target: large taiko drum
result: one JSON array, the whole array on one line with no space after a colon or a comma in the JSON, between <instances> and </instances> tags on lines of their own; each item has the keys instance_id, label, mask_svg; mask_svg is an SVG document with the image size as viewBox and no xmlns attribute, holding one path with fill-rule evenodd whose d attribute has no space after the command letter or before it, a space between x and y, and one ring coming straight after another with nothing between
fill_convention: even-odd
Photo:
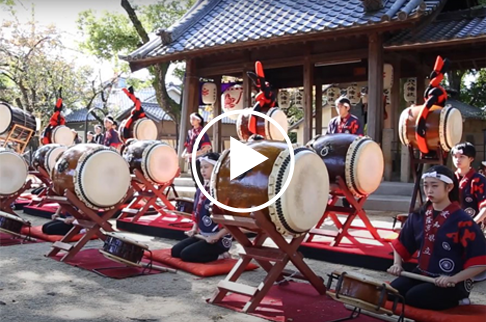
<instances>
[{"instance_id":1,"label":"large taiko drum","mask_svg":"<svg viewBox=\"0 0 486 322\"><path fill-rule=\"evenodd\" d=\"M344 134L332 134L319 136L310 141L307 146L313 149L322 159L326 165L331 183L331 190L335 192L338 187L335 183L339 175L345 182L347 187L354 195L361 196L369 195L377 189L381 182L384 171L384 160L382 151L379 145L368 137L342 133Z\"/></svg>"},{"instance_id":2,"label":"large taiko drum","mask_svg":"<svg viewBox=\"0 0 486 322\"><path fill-rule=\"evenodd\" d=\"M32 165L36 170L39 166L46 171L50 176L52 171L59 156L65 151L66 151L67 147L59 144L48 144L41 147L35 152L32 163Z\"/></svg>"},{"instance_id":3,"label":"large taiko drum","mask_svg":"<svg viewBox=\"0 0 486 322\"><path fill-rule=\"evenodd\" d=\"M32 226L30 222L18 216L10 214L0 211L0 232L3 232L14 235L21 236L21 232L23 227L25 226L27 227Z\"/></svg>"},{"instance_id":4,"label":"large taiko drum","mask_svg":"<svg viewBox=\"0 0 486 322\"><path fill-rule=\"evenodd\" d=\"M461 140L463 131L463 125L461 112L457 109L449 105L443 108L435 105L431 107L426 122L426 140L429 150L437 150L440 146L444 152L448 152ZM403 145L419 148L415 136L417 118L423 106L423 104L406 108L401 114L399 121L398 130L399 137Z\"/></svg>"},{"instance_id":5,"label":"large taiko drum","mask_svg":"<svg viewBox=\"0 0 486 322\"><path fill-rule=\"evenodd\" d=\"M12 195L20 190L26 182L28 174L28 165L24 158L16 152L2 148L0 148L0 197Z\"/></svg>"},{"instance_id":6,"label":"large taiko drum","mask_svg":"<svg viewBox=\"0 0 486 322\"><path fill-rule=\"evenodd\" d=\"M228 149L223 153L214 168L211 183L211 193L215 199L230 207L241 208L247 208L259 206L267 202L277 195L285 184L290 172L290 151L285 143L272 141L256 140L246 145L269 159L230 181L230 154ZM326 208L329 190L329 182L328 173L325 165L317 154L306 148L298 148L294 150L295 160L294 171L289 185L281 197L271 205L262 210L271 220L279 232L284 235L291 235L296 236L305 233L318 223ZM249 216L249 213L237 213L224 211L234 216Z\"/></svg>"},{"instance_id":7,"label":"large taiko drum","mask_svg":"<svg viewBox=\"0 0 486 322\"><path fill-rule=\"evenodd\" d=\"M157 184L168 183L177 176L179 169L179 161L177 153L172 147L165 143L160 141L151 140L149 141L133 141L124 149L123 156L130 166L131 174L136 169L142 172L142 173L146 179Z\"/></svg>"},{"instance_id":8,"label":"large taiko drum","mask_svg":"<svg viewBox=\"0 0 486 322\"><path fill-rule=\"evenodd\" d=\"M240 140L247 141L252 134L257 134L263 137L268 140L281 141L286 140L283 134L274 124L267 120L257 116L257 133L253 133L249 131L248 126L249 121L251 114L249 113L240 113L238 117L236 125L237 133ZM286 134L288 127L287 116L283 111L277 108L271 108L267 111L261 113L265 114L276 121L283 129ZM250 108L244 110L249 111L254 110L251 108Z\"/></svg>"},{"instance_id":9,"label":"large taiko drum","mask_svg":"<svg viewBox=\"0 0 486 322\"><path fill-rule=\"evenodd\" d=\"M62 196L66 190L73 192L84 204L90 208L97 210L107 210L112 208L124 199L130 186L131 177L128 165L121 155L115 150L104 146L93 144L78 144L67 149L58 159L51 174L54 192Z\"/></svg>"},{"instance_id":10,"label":"large taiko drum","mask_svg":"<svg viewBox=\"0 0 486 322\"><path fill-rule=\"evenodd\" d=\"M119 129L120 137L124 143L129 139L133 138L139 140L156 140L158 136L158 130L156 125L154 121L148 118L141 118L132 123L132 124L128 130L129 133L127 137L124 136L125 127L127 119L123 120L120 125L120 131Z\"/></svg>"},{"instance_id":11,"label":"large taiko drum","mask_svg":"<svg viewBox=\"0 0 486 322\"><path fill-rule=\"evenodd\" d=\"M30 114L5 102L0 102L0 135L8 133L16 124L22 126L26 127L34 131L36 130L36 121L34 117Z\"/></svg>"},{"instance_id":12,"label":"large taiko drum","mask_svg":"<svg viewBox=\"0 0 486 322\"><path fill-rule=\"evenodd\" d=\"M52 131L48 132L44 130L42 134L41 141L42 143L42 139L47 135L50 143L51 142L54 144L58 144L66 146L70 146L73 145L75 136L72 130L68 127L64 125L57 125Z\"/></svg>"}]
</instances>

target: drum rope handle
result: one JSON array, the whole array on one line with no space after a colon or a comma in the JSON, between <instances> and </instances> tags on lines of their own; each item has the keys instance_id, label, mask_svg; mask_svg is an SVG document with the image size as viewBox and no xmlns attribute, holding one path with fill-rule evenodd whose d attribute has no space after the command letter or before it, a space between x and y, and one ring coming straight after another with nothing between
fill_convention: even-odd
<instances>
[{"instance_id":1,"label":"drum rope handle","mask_svg":"<svg viewBox=\"0 0 486 322\"><path fill-rule=\"evenodd\" d=\"M145 274L145 272L148 268L148 273L152 271L153 259L153 254L151 250L149 249L146 250L150 253L150 258L149 262L145 265L143 265L143 268L141 274Z\"/></svg>"},{"instance_id":2,"label":"drum rope handle","mask_svg":"<svg viewBox=\"0 0 486 322\"><path fill-rule=\"evenodd\" d=\"M122 90L129 98L134 104L134 106L131 112L131 114L127 120L124 127L123 128L123 136L125 137L129 137L129 132L133 122L139 119L146 117L146 115L142 106L141 102L134 94L134 90L132 86L131 85L128 89L124 88Z\"/></svg>"}]
</instances>

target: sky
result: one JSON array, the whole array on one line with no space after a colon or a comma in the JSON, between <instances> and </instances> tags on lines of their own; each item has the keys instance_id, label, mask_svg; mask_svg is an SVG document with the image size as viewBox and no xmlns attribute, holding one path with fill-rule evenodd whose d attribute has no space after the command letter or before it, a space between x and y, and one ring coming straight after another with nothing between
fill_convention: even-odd
<instances>
[{"instance_id":1,"label":"sky","mask_svg":"<svg viewBox=\"0 0 486 322\"><path fill-rule=\"evenodd\" d=\"M127 14L120 4L121 0L36 0L14 0L16 13L21 23L28 21L31 16L31 9L33 4L35 7L35 17L38 22L43 25L55 24L63 33L63 45L69 48L77 49L77 41L81 36L78 31L76 21L80 12L91 9L100 15L105 11ZM67 53L67 55L77 57L77 62L81 65L91 65L97 70L101 70L102 79L105 80L113 76L114 72L109 62L95 62L94 57L81 54L73 50ZM148 74L145 69L132 74L131 77L145 78ZM155 3L157 0L135 0L134 2L141 5ZM168 77L167 81L180 83L179 79L172 77ZM4 16L0 19L9 19Z\"/></svg>"}]
</instances>

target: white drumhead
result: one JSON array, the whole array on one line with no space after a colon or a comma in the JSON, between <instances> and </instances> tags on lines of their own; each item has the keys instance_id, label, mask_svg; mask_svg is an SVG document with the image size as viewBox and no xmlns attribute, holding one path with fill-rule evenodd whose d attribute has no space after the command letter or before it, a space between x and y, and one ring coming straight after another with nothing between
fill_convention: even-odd
<instances>
[{"instance_id":1,"label":"white drumhead","mask_svg":"<svg viewBox=\"0 0 486 322\"><path fill-rule=\"evenodd\" d=\"M0 195L10 195L15 193L20 190L25 183L28 175L28 166L23 157L16 153L12 151L4 150L0 150Z\"/></svg>"},{"instance_id":2,"label":"white drumhead","mask_svg":"<svg viewBox=\"0 0 486 322\"><path fill-rule=\"evenodd\" d=\"M165 183L170 181L176 176L179 169L179 161L178 156L175 150L171 146L161 143L151 147L146 159L146 168L149 178L153 181L157 183Z\"/></svg>"},{"instance_id":3,"label":"white drumhead","mask_svg":"<svg viewBox=\"0 0 486 322\"><path fill-rule=\"evenodd\" d=\"M56 163L58 157L65 151L66 151L67 147L63 146L58 146L51 149L47 152L45 160L45 164L46 170L49 175L51 174L51 171L54 167Z\"/></svg>"},{"instance_id":4,"label":"white drumhead","mask_svg":"<svg viewBox=\"0 0 486 322\"><path fill-rule=\"evenodd\" d=\"M358 189L357 193L370 194L378 188L381 182L384 171L384 160L383 153L379 145L371 139L366 137L360 137L350 145L346 159L346 176L351 176L345 180L351 191ZM355 187L353 187L353 182Z\"/></svg>"},{"instance_id":5,"label":"white drumhead","mask_svg":"<svg viewBox=\"0 0 486 322\"><path fill-rule=\"evenodd\" d=\"M130 186L131 177L128 164L120 154L112 150L98 150L84 160L83 164L78 163L78 169L77 167L78 176L77 180L80 180L84 196L92 204L101 208L113 206L122 200L126 194Z\"/></svg>"},{"instance_id":6,"label":"white drumhead","mask_svg":"<svg viewBox=\"0 0 486 322\"><path fill-rule=\"evenodd\" d=\"M445 138L447 145L451 148L453 147L461 141L463 132L463 122L461 113L458 109L451 107L445 107L446 110L441 114L441 118L445 116Z\"/></svg>"},{"instance_id":7,"label":"white drumhead","mask_svg":"<svg viewBox=\"0 0 486 322\"><path fill-rule=\"evenodd\" d=\"M283 129L286 134L288 130L288 126L287 115L283 111L279 109L271 108L267 114L269 116L273 119L277 121L277 122ZM272 123L266 120L265 123L266 133L266 139L272 140L281 141L285 140L283 133Z\"/></svg>"},{"instance_id":8,"label":"white drumhead","mask_svg":"<svg viewBox=\"0 0 486 322\"><path fill-rule=\"evenodd\" d=\"M329 175L325 164L319 156L310 150L306 149L298 152L295 156L294 172L290 183L287 189L280 199L273 206L278 208L278 202L280 204L285 220L290 228L297 232L306 232L316 225L323 215L327 205L329 190ZM288 166L281 180L285 183L289 174L290 166Z\"/></svg>"},{"instance_id":9,"label":"white drumhead","mask_svg":"<svg viewBox=\"0 0 486 322\"><path fill-rule=\"evenodd\" d=\"M16 221L20 222L25 225L30 225L30 222L18 216L14 215L1 211L0 212L0 216L3 217Z\"/></svg>"},{"instance_id":10,"label":"white drumhead","mask_svg":"<svg viewBox=\"0 0 486 322\"><path fill-rule=\"evenodd\" d=\"M0 134L6 132L12 120L12 116L10 108L5 104L4 103L0 103Z\"/></svg>"},{"instance_id":11,"label":"white drumhead","mask_svg":"<svg viewBox=\"0 0 486 322\"><path fill-rule=\"evenodd\" d=\"M148 118L142 118L144 119L137 120L134 126L134 138L138 139L139 140L156 140L158 135L158 130L156 125L154 121Z\"/></svg>"},{"instance_id":12,"label":"white drumhead","mask_svg":"<svg viewBox=\"0 0 486 322\"><path fill-rule=\"evenodd\" d=\"M408 146L410 142L408 141L406 130L407 132L407 122L409 115L410 111L410 107L405 109L404 109L400 115L399 123L398 126L398 130L399 138L401 142L403 145Z\"/></svg>"},{"instance_id":13,"label":"white drumhead","mask_svg":"<svg viewBox=\"0 0 486 322\"><path fill-rule=\"evenodd\" d=\"M74 140L74 135L70 128L66 126L62 125L60 125L55 128L52 132L52 136L51 137L52 143L55 143L67 146L71 146L73 144Z\"/></svg>"}]
</instances>

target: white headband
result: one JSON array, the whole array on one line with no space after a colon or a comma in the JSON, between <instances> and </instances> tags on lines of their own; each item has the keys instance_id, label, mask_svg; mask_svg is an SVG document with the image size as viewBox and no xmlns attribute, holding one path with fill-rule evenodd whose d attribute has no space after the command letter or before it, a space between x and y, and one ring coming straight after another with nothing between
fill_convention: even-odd
<instances>
[{"instance_id":1,"label":"white headband","mask_svg":"<svg viewBox=\"0 0 486 322\"><path fill-rule=\"evenodd\" d=\"M425 173L422 175L422 179L429 178L435 178L448 184L452 184L454 183L452 179L445 175L437 173L438 172L427 172L429 173Z\"/></svg>"},{"instance_id":2,"label":"white headband","mask_svg":"<svg viewBox=\"0 0 486 322\"><path fill-rule=\"evenodd\" d=\"M110 119L106 117L104 120L105 121L107 121L111 123L111 124L115 124L113 123L115 122Z\"/></svg>"},{"instance_id":3,"label":"white headband","mask_svg":"<svg viewBox=\"0 0 486 322\"><path fill-rule=\"evenodd\" d=\"M202 162L204 162L202 161L212 164L214 166L217 162L218 161L210 159L206 156L204 157L203 157L199 159L201 163Z\"/></svg>"}]
</instances>

